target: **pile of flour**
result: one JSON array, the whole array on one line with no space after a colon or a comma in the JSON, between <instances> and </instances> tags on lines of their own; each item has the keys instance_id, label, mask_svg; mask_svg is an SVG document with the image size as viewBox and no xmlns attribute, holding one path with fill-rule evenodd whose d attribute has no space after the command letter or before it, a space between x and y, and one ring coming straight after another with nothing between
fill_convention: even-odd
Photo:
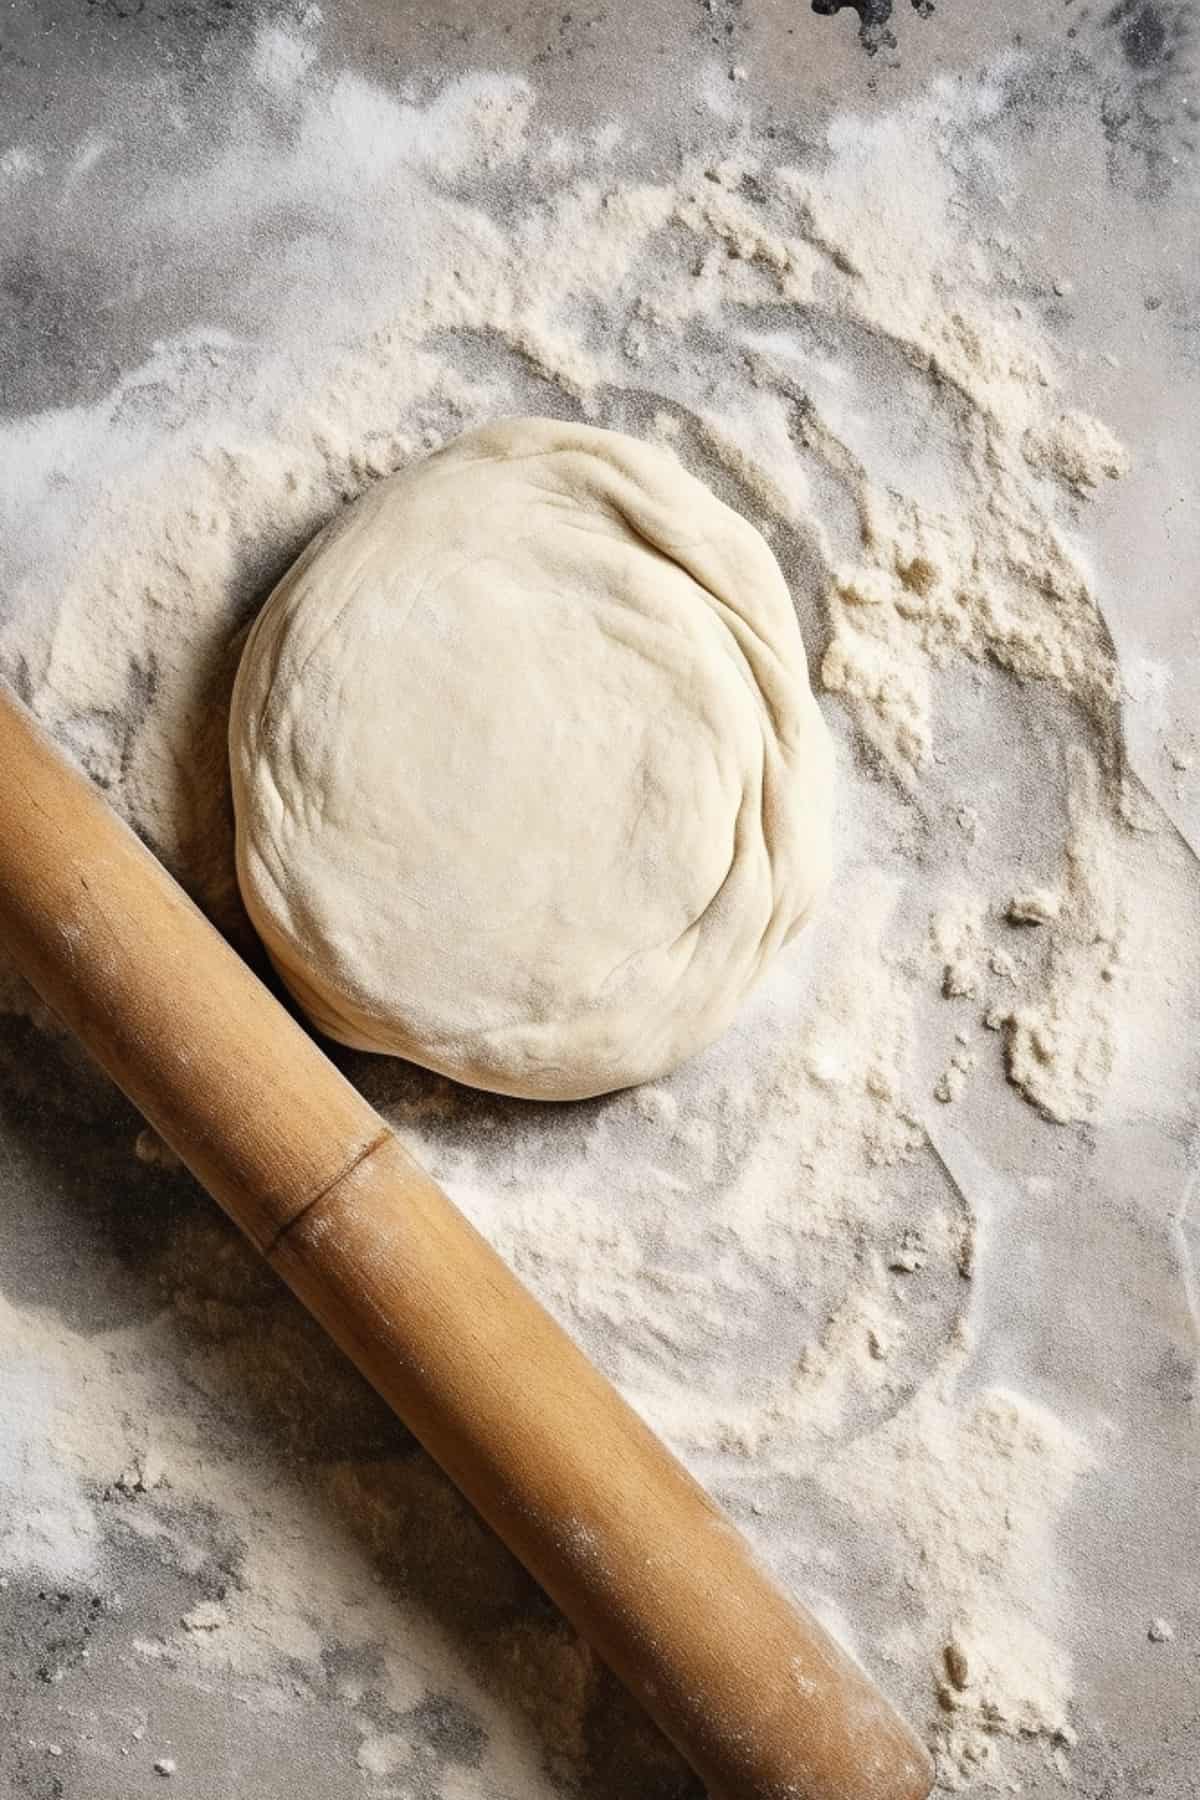
<instances>
[{"instance_id":1,"label":"pile of flour","mask_svg":"<svg viewBox=\"0 0 1200 1800\"><path fill-rule=\"evenodd\" d=\"M228 105L228 151L202 164L164 162L128 228L168 254L176 236L205 234L248 273L241 331L189 322L92 404L2 423L0 449L19 486L0 550L0 663L48 725L237 943L247 943L234 888L224 726L241 633L280 570L343 500L477 421L520 410L576 416L662 441L767 533L789 579L842 761L841 869L834 901L719 1045L667 1082L571 1110L510 1106L377 1062L356 1072L415 1151L804 1593L879 1673L937 1745L945 1787L1070 1767L1072 1682L1055 1534L1096 1449L1039 1401L977 1367L977 1212L931 1145L930 1132L981 1088L1060 1126L1100 1118L1116 1092L1139 868L1120 739L1118 670L1085 551L1089 509L1126 468L1125 451L1067 394L1051 342L1016 290L1020 248L993 226L1004 176L988 134L1004 88L941 88L873 122L844 115L812 139L765 136L725 99L669 174L626 125L575 138L546 131L528 85L488 73L408 98L323 66L318 17L265 31ZM327 1372L301 1319L260 1292L243 1253L215 1220L160 1271L170 1324L133 1325L90 1372L87 1408L70 1399L88 1352L68 1329L6 1309L0 1335L34 1346L3 1429L26 1437L7 1459L0 1540L11 1564L78 1574L93 1553L87 1494L99 1471L147 1512L158 1486L206 1500L250 1549L240 1585L209 1615L139 1653L277 1683L320 1658L323 1633L379 1650L389 1701L410 1708L435 1684L463 1690L488 1724L489 1754L455 1793L519 1791L528 1762L522 1708L556 1777L581 1776L595 1667L559 1625L495 1614L486 1666L464 1669L453 1641L419 1668L394 1644L390 1608L365 1571L390 1542L416 1588L457 1564L503 1580L476 1528L417 1463L390 1486L369 1458L330 1462L305 1482L257 1477L178 1400L181 1319L186 1384L203 1395L246 1385L286 1440L296 1392ZM1053 823L1028 853L980 825L981 796L1019 783L1033 741L1046 751ZM55 194L91 179L94 144L54 167L9 157L4 178ZM402 1776L411 1746L361 1713L360 1765L371 1776ZM324 1511L334 1502L358 1520L344 1545ZM48 1442L39 1433L46 1381L56 1390ZM971 721L996 725L985 767ZM4 1005L31 1005L19 980L5 977Z\"/></svg>"}]
</instances>

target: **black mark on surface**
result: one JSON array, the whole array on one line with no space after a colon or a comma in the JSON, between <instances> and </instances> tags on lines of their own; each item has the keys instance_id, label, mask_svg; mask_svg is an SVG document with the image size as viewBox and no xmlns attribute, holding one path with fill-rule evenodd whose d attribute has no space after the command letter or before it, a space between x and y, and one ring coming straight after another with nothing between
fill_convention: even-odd
<instances>
[{"instance_id":1,"label":"black mark on surface","mask_svg":"<svg viewBox=\"0 0 1200 1800\"><path fill-rule=\"evenodd\" d=\"M1151 68L1170 56L1171 32L1160 8L1146 0L1121 0L1109 15L1109 23L1118 29L1123 52L1130 65L1138 69Z\"/></svg>"},{"instance_id":2,"label":"black mark on surface","mask_svg":"<svg viewBox=\"0 0 1200 1800\"><path fill-rule=\"evenodd\" d=\"M732 42L739 37L744 26L743 0L701 0L701 7L705 17L705 29L711 42L727 49L732 47Z\"/></svg>"},{"instance_id":3,"label":"black mark on surface","mask_svg":"<svg viewBox=\"0 0 1200 1800\"><path fill-rule=\"evenodd\" d=\"M834 16L847 6L851 6L859 15L859 40L868 54L874 54L881 47L895 48L896 38L890 26L893 9L893 0L811 0L812 12L822 16ZM922 18L929 18L935 10L934 0L909 0L913 10Z\"/></svg>"},{"instance_id":4,"label":"black mark on surface","mask_svg":"<svg viewBox=\"0 0 1200 1800\"><path fill-rule=\"evenodd\" d=\"M1196 66L1196 12L1191 0L1119 0L1100 18L1100 31L1119 55L1119 76L1105 87L1101 104L1101 122L1109 147L1110 170L1116 183L1135 186L1150 198L1170 190L1184 161L1195 153L1200 136L1200 115L1194 85Z\"/></svg>"}]
</instances>

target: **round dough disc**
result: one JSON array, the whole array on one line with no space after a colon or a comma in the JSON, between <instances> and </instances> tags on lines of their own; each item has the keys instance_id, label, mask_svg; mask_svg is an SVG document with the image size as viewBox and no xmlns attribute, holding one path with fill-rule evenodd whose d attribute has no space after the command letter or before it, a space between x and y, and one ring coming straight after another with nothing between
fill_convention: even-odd
<instances>
[{"instance_id":1,"label":"round dough disc","mask_svg":"<svg viewBox=\"0 0 1200 1800\"><path fill-rule=\"evenodd\" d=\"M832 770L830 742L809 688L803 645L785 582L763 538L662 451L617 433L543 419L510 419L473 432L371 490L320 534L274 591L247 641L235 690L230 732L239 879L247 908L283 979L316 1026L347 1045L397 1054L485 1090L557 1100L596 1095L661 1075L718 1035L772 955L803 922L828 881Z\"/></svg>"}]
</instances>

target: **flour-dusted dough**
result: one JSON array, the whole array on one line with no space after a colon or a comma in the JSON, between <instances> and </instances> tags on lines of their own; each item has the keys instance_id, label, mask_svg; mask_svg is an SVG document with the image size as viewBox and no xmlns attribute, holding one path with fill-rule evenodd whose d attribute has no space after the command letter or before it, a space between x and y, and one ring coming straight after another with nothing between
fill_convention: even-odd
<instances>
[{"instance_id":1,"label":"flour-dusted dough","mask_svg":"<svg viewBox=\"0 0 1200 1800\"><path fill-rule=\"evenodd\" d=\"M283 979L315 1024L342 1043L403 1056L477 1087L548 1100L590 1096L661 1075L718 1035L772 955L803 922L828 881L832 774L830 742L809 688L803 646L786 585L762 537L661 450L613 432L543 419L510 419L473 432L365 494L314 541L273 593L247 642L234 695L230 734L240 882L246 905Z\"/></svg>"}]
</instances>

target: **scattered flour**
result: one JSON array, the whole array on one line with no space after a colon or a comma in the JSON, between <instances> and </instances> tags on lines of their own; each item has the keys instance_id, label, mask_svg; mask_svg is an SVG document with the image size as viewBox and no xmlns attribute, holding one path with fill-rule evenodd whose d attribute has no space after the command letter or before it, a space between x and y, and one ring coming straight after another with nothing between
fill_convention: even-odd
<instances>
[{"instance_id":1,"label":"scattered flour","mask_svg":"<svg viewBox=\"0 0 1200 1800\"><path fill-rule=\"evenodd\" d=\"M1005 917L1012 924L1042 925L1051 923L1057 919L1061 910L1061 896L1046 888L1036 888L1014 895L1005 909Z\"/></svg>"},{"instance_id":2,"label":"scattered flour","mask_svg":"<svg viewBox=\"0 0 1200 1800\"><path fill-rule=\"evenodd\" d=\"M931 921L931 940L944 999L979 1003L981 1023L1005 1034L1007 1075L1015 1087L1047 1118L1060 1124L1097 1118L1105 1104L1122 1028L1128 917L1135 890L1122 850L1128 834L1095 761L1080 749L1070 756L1067 835L1062 848L1064 871L1059 887L1022 889L989 914L986 896L961 891L944 899ZM972 1052L960 1046L935 1084L935 1097L945 1102L959 1099L977 1062ZM1045 928L1033 950L1014 941L1014 952L1004 946L1002 935L1033 926Z\"/></svg>"},{"instance_id":3,"label":"scattered flour","mask_svg":"<svg viewBox=\"0 0 1200 1800\"><path fill-rule=\"evenodd\" d=\"M1101 422L1088 415L1069 413L1038 427L1028 427L1022 442L1022 450L1027 462L1034 468L1051 472L1082 496L1098 486L1102 478L1117 479L1129 471L1129 459L1125 450Z\"/></svg>"},{"instance_id":4,"label":"scattered flour","mask_svg":"<svg viewBox=\"0 0 1200 1800\"><path fill-rule=\"evenodd\" d=\"M1076 759L1070 796L1071 817L1061 893L1023 895L1008 904L1007 917L1016 923L1043 922L1050 932L1049 950L1036 997L1016 1006L1007 1014L1007 1067L1010 1080L1045 1115L1059 1124L1096 1117L1102 1108L1117 1054L1115 1040L1122 1012L1127 903L1118 838L1121 827L1098 802L1095 768L1085 760Z\"/></svg>"},{"instance_id":5,"label":"scattered flour","mask_svg":"<svg viewBox=\"0 0 1200 1800\"><path fill-rule=\"evenodd\" d=\"M933 1096L945 1105L960 1099L966 1088L967 1081L978 1065L978 1059L973 1050L961 1045L952 1055L947 1066L935 1084Z\"/></svg>"},{"instance_id":6,"label":"scattered flour","mask_svg":"<svg viewBox=\"0 0 1200 1800\"><path fill-rule=\"evenodd\" d=\"M0 1564L6 1572L52 1570L63 1581L85 1577L93 1567L98 1531L82 1477L95 1449L94 1439L85 1453L79 1452L65 1423L78 1403L77 1370L60 1377L29 1347L20 1312L4 1301L0 1315L0 1341L4 1343L5 1402L0 1430Z\"/></svg>"},{"instance_id":7,"label":"scattered flour","mask_svg":"<svg viewBox=\"0 0 1200 1800\"><path fill-rule=\"evenodd\" d=\"M1020 1569L1054 1559L1048 1524L1068 1498L1071 1484L1091 1463L1088 1451L1054 1416L1016 1394L993 1388L962 1401L949 1368L944 1389L934 1383L866 1447L857 1444L835 1456L824 1475L831 1493L844 1493L869 1524L877 1542L893 1547L912 1571L929 1617L942 1627L934 1635L945 1668L932 1670L942 1716L938 1731L941 1785L954 1790L996 1770L1004 1738L1038 1738L1050 1749L1068 1726L1069 1678L1056 1646L1058 1619L1044 1598L1016 1600L1012 1587ZM929 1637L897 1646L898 1657L929 1654ZM926 1535L936 1519L941 1533Z\"/></svg>"},{"instance_id":8,"label":"scattered flour","mask_svg":"<svg viewBox=\"0 0 1200 1800\"><path fill-rule=\"evenodd\" d=\"M1008 251L962 222L959 188L989 179L981 138L999 95L934 91L876 122L843 117L795 164L743 123L711 124L721 150L644 178L620 136L543 140L531 89L499 75L459 80L425 103L319 69L319 14L261 32L245 87L231 94L229 154L205 166L162 170L137 225L169 244L174 219L219 237L232 262L262 235L281 270L300 252L268 225L302 202L329 257L262 297L263 337L198 326L160 344L94 405L2 421L0 452L18 475L0 558L0 663L42 717L237 942L247 943L233 884L224 723L241 631L278 571L343 498L496 411L555 411L657 436L756 519L786 564L824 688L845 710L845 788L869 782L878 806L921 807L953 738L945 713L951 676L1041 685L1074 705L1084 741L1073 763L1061 878L1052 893L960 884L920 932L906 925L899 899L920 863L882 852L847 800L847 858L837 901L722 1044L669 1082L549 1119L368 1070L367 1089L471 1214L805 1591L823 1590L924 1713L947 1788L999 1779L1007 1743L1066 1754L1071 1670L1054 1598L1055 1528L1090 1454L1068 1426L1014 1390L973 1380L970 1314L976 1221L929 1151L912 1045L932 947L941 994L1004 1033L1009 1080L1050 1121L1095 1119L1117 1051L1126 918L1116 661L1074 533L1078 501L1124 470L1125 454L1100 424L1068 408L1051 345L995 278ZM463 1694L487 1727L488 1755L461 1793L524 1791L527 1716L556 1779L581 1779L595 1663L558 1623L521 1617L509 1566L424 1461L333 1456L300 1481L273 1466L248 1488L241 1441L177 1403L171 1365L219 1411L240 1405L283 1444L309 1428L304 1403L337 1413L331 1362L299 1315L256 1289L243 1252L215 1221L177 1228L163 1257L164 1316L116 1336L84 1410L62 1402L92 1361L85 1339L6 1307L0 1335L29 1349L4 1407L0 1537L7 1563L76 1578L95 1565L98 1527L80 1473L104 1468L130 1519L171 1535L166 1502L216 1507L246 1548L238 1587L183 1614L170 1654L269 1684L286 1668L317 1671L327 1639L373 1649L390 1708L416 1709L431 1692ZM415 1766L411 1733L379 1726L351 1681L363 1775L403 1782ZM382 1566L424 1615L420 1658L395 1641L395 1598L374 1580ZM465 1650L426 1599L447 1582L476 1621ZM933 1093L959 1101L977 1058L965 1031ZM0 972L0 1007L48 1024L16 977ZM978 834L967 765L952 829L970 846ZM9 151L0 180L56 180ZM136 1156L169 1176L169 1156L144 1132ZM154 1459L131 1420L154 1420Z\"/></svg>"},{"instance_id":9,"label":"scattered flour","mask_svg":"<svg viewBox=\"0 0 1200 1800\"><path fill-rule=\"evenodd\" d=\"M958 894L943 903L931 922L931 936L934 949L941 966L941 992L945 998L973 998L978 994L980 975L979 965L986 908L985 901L974 895Z\"/></svg>"}]
</instances>

